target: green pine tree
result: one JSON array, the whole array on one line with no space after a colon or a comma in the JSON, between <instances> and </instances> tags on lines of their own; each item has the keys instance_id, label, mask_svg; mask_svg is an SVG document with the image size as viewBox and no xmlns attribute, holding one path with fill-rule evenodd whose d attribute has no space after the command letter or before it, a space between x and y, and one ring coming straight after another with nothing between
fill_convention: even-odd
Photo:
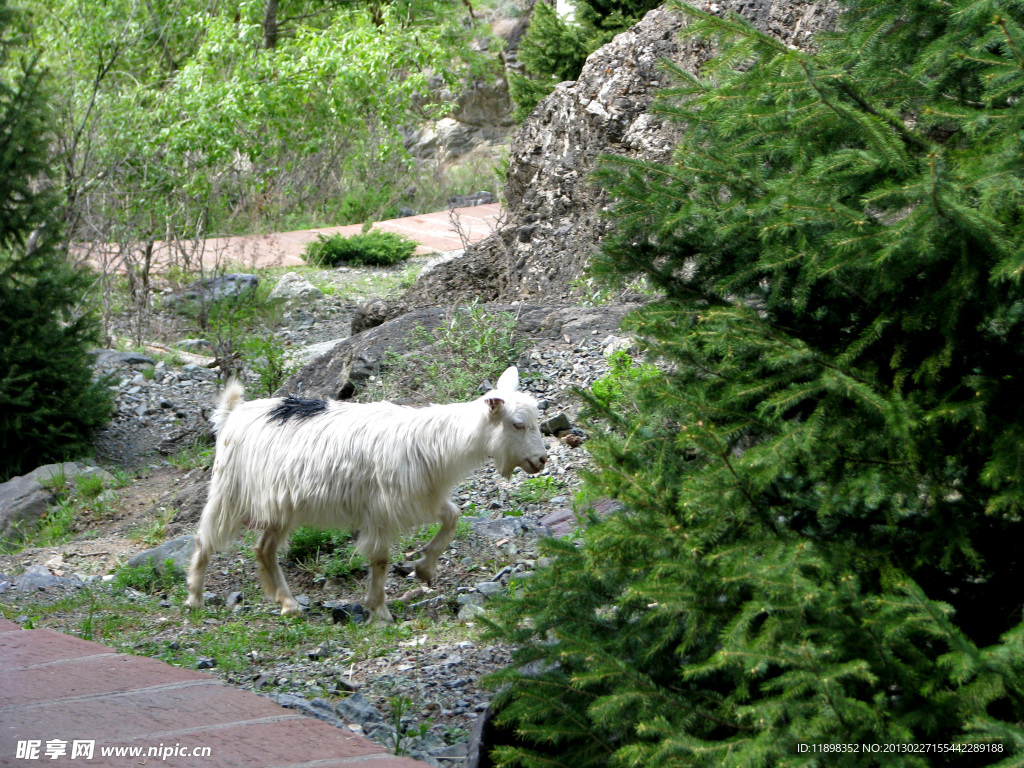
<instances>
[{"instance_id":1,"label":"green pine tree","mask_svg":"<svg viewBox=\"0 0 1024 768\"><path fill-rule=\"evenodd\" d=\"M1024 763L1024 561L1024 403L1016 379L1024 368L1024 2L852 0L837 34L821 38L815 54L793 50L742 21L682 8L695 22L688 33L717 39L720 57L665 96L661 109L689 127L671 165L611 160L602 178L617 195L616 240L607 246L595 269L611 279L646 278L659 297L631 318L660 374L627 375L620 367L589 399L592 411L607 427L590 445L599 466L590 489L622 500L627 511L587 529L583 548L552 543L555 559L502 608L492 632L517 644L516 666L500 674L499 719L516 728L524 743L498 749L499 765L550 766L1010 766Z\"/></svg>"},{"instance_id":2,"label":"green pine tree","mask_svg":"<svg viewBox=\"0 0 1024 768\"><path fill-rule=\"evenodd\" d=\"M89 437L109 416L111 401L104 382L94 381L88 351L99 336L95 315L80 308L91 278L84 272L70 267L59 250L60 235L54 200L47 187L49 125L42 74L35 60L15 60L18 43L12 33L16 19L6 0L0 0L0 133L0 481L45 462L87 452Z\"/></svg>"}]
</instances>

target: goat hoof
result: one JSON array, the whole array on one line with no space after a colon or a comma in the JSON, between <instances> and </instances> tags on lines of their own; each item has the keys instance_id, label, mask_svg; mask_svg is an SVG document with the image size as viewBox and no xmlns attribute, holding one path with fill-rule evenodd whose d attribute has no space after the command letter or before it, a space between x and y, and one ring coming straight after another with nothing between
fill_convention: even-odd
<instances>
[{"instance_id":1,"label":"goat hoof","mask_svg":"<svg viewBox=\"0 0 1024 768\"><path fill-rule=\"evenodd\" d=\"M282 616L298 616L302 614L302 608L296 603L293 601L291 602L282 604L281 610L280 612Z\"/></svg>"},{"instance_id":2,"label":"goat hoof","mask_svg":"<svg viewBox=\"0 0 1024 768\"><path fill-rule=\"evenodd\" d=\"M378 609L372 612L368 623L375 623L390 624L394 623L394 619L386 607L384 608Z\"/></svg>"},{"instance_id":3,"label":"goat hoof","mask_svg":"<svg viewBox=\"0 0 1024 768\"><path fill-rule=\"evenodd\" d=\"M417 579L431 587L436 575L436 567L430 567L422 559L412 563Z\"/></svg>"}]
</instances>

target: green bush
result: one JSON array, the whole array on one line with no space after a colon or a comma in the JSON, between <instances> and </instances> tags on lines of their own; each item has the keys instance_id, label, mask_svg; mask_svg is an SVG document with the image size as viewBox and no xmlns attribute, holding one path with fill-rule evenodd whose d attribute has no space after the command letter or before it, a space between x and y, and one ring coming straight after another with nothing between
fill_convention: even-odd
<instances>
[{"instance_id":1,"label":"green bush","mask_svg":"<svg viewBox=\"0 0 1024 768\"><path fill-rule=\"evenodd\" d=\"M304 257L308 263L324 266L336 266L340 264L347 264L355 266L388 266L405 260L412 256L418 246L416 242L399 234L377 230L371 230L366 233L347 237L339 235L326 236L319 234L317 240L307 247Z\"/></svg>"},{"instance_id":2,"label":"green bush","mask_svg":"<svg viewBox=\"0 0 1024 768\"><path fill-rule=\"evenodd\" d=\"M301 366L289 360L288 352L269 330L265 335L255 335L245 338L240 345L246 363L259 380L259 392L261 396L270 396L281 386L286 379Z\"/></svg>"}]
</instances>

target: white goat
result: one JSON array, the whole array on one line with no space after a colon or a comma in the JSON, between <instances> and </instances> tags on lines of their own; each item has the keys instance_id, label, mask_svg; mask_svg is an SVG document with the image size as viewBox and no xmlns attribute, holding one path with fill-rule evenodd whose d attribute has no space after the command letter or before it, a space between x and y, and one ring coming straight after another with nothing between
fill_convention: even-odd
<instances>
[{"instance_id":1,"label":"white goat","mask_svg":"<svg viewBox=\"0 0 1024 768\"><path fill-rule=\"evenodd\" d=\"M282 615L300 612L277 561L276 551L297 525L359 530L357 547L371 563L366 607L376 619L391 622L384 591L390 544L398 533L411 527L440 521L441 529L422 549L414 567L418 578L430 584L435 576L437 559L453 538L460 510L447 498L453 486L490 456L507 479L517 466L529 473L541 472L546 462L546 448L539 432L537 403L531 396L518 392L519 372L512 366L502 374L495 389L473 402L412 408L385 402L366 404L292 398L274 398L243 402L243 386L234 380L226 386L213 419L217 435L216 455L208 499L200 520L196 550L190 565L188 607L201 607L206 571L211 555L234 539L244 526L262 531L255 552L264 591L281 606Z\"/></svg>"}]
</instances>

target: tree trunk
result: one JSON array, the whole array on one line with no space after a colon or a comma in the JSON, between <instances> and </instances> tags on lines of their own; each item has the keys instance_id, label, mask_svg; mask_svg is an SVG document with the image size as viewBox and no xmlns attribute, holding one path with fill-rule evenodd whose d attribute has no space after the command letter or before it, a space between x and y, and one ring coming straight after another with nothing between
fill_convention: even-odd
<instances>
[{"instance_id":1,"label":"tree trunk","mask_svg":"<svg viewBox=\"0 0 1024 768\"><path fill-rule=\"evenodd\" d=\"M278 0L266 0L265 4L263 22L263 45L265 49L272 49L276 48L278 33Z\"/></svg>"}]
</instances>

